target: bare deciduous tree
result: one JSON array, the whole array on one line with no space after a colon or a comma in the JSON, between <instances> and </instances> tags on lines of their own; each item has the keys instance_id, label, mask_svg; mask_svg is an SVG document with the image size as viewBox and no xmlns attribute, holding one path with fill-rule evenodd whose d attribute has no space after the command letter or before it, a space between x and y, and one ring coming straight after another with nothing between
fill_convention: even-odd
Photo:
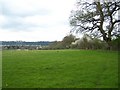
<instances>
[{"instance_id":1,"label":"bare deciduous tree","mask_svg":"<svg viewBox=\"0 0 120 90\"><path fill-rule=\"evenodd\" d=\"M120 19L118 17L118 12L120 9L120 1L118 0L112 0L112 2L105 0L100 1L100 0L99 1L95 1L95 0L90 2L83 0L78 0L76 6L77 4L77 9L72 11L71 13L70 20L70 24L73 28L72 31L76 31L76 33L82 32L83 33L88 33L95 37L102 37L104 41L108 44L109 48L110 48L111 45L110 44L111 41L114 36L118 36L120 35L120 31L117 29L119 24L120 24Z\"/></svg>"}]
</instances>

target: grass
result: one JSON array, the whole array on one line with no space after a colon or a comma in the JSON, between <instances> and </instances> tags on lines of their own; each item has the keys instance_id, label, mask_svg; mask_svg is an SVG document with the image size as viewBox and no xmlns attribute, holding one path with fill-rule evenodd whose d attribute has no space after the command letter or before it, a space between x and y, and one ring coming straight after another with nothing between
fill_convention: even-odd
<instances>
[{"instance_id":1,"label":"grass","mask_svg":"<svg viewBox=\"0 0 120 90\"><path fill-rule=\"evenodd\" d=\"M3 88L117 88L118 86L118 55L116 51L103 51L83 50L43 50L35 51L37 50L32 50L26 51L23 50L19 51L3 51Z\"/></svg>"}]
</instances>

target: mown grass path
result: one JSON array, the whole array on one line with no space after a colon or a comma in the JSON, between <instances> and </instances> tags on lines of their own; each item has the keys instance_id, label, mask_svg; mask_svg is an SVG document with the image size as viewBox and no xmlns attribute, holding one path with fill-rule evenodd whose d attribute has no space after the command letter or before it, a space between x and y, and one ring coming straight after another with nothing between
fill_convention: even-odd
<instances>
[{"instance_id":1,"label":"mown grass path","mask_svg":"<svg viewBox=\"0 0 120 90\"><path fill-rule=\"evenodd\" d=\"M25 50L17 51L12 51L8 50L10 51L3 51L3 87L6 88L35 88L84 88L113 88L118 87L118 53L115 51L103 51L83 50L37 50L39 51L34 50L24 51Z\"/></svg>"}]
</instances>

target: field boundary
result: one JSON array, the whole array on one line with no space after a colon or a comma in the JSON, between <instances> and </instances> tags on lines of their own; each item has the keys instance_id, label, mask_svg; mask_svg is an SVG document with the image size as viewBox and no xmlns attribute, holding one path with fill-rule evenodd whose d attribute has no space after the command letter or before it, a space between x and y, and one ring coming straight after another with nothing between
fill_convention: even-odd
<instances>
[{"instance_id":1,"label":"field boundary","mask_svg":"<svg viewBox=\"0 0 120 90\"><path fill-rule=\"evenodd\" d=\"M0 42L0 90L2 89L2 42Z\"/></svg>"}]
</instances>

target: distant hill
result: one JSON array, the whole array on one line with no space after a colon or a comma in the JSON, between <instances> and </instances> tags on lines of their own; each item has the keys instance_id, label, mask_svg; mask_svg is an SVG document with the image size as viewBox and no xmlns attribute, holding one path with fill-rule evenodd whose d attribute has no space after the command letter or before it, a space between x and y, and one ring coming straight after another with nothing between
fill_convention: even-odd
<instances>
[{"instance_id":1,"label":"distant hill","mask_svg":"<svg viewBox=\"0 0 120 90\"><path fill-rule=\"evenodd\" d=\"M19 41L2 41L2 45L5 46L46 46L51 44L52 43L54 42L47 41L43 41L33 42Z\"/></svg>"}]
</instances>

